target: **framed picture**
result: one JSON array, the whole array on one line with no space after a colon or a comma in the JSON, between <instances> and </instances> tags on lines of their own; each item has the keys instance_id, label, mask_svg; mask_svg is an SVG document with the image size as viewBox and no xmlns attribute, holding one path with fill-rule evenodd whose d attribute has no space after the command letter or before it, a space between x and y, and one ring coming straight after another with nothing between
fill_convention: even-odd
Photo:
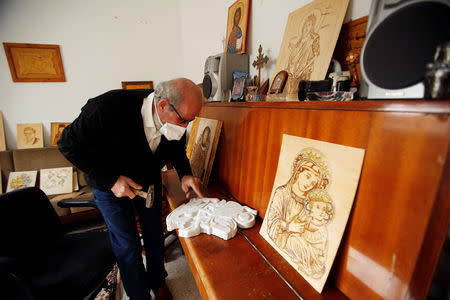
<instances>
[{"instance_id":1,"label":"framed picture","mask_svg":"<svg viewBox=\"0 0 450 300\"><path fill-rule=\"evenodd\" d=\"M223 122L218 120L196 117L193 122L191 131L189 137L187 148L187 154L192 170L194 176L200 178L204 187L206 188L208 184L209 178L212 168Z\"/></svg>"},{"instance_id":2,"label":"framed picture","mask_svg":"<svg viewBox=\"0 0 450 300\"><path fill-rule=\"evenodd\" d=\"M271 94L281 93L282 92L286 82L288 75L289 74L285 71L283 70L279 72L278 72L274 78L271 86L269 92Z\"/></svg>"},{"instance_id":3,"label":"framed picture","mask_svg":"<svg viewBox=\"0 0 450 300\"><path fill-rule=\"evenodd\" d=\"M61 57L59 45L34 44L12 43L3 43L4 48L8 62L12 78L14 82L62 82L66 81Z\"/></svg>"},{"instance_id":4,"label":"framed picture","mask_svg":"<svg viewBox=\"0 0 450 300\"><path fill-rule=\"evenodd\" d=\"M5 151L6 149L6 144L5 135L3 119L2 113L0 110L0 151Z\"/></svg>"},{"instance_id":5,"label":"framed picture","mask_svg":"<svg viewBox=\"0 0 450 300\"><path fill-rule=\"evenodd\" d=\"M229 7L228 12L227 24L226 45L226 52L239 54L247 52L247 35L248 29L251 0L238 0Z\"/></svg>"},{"instance_id":6,"label":"framed picture","mask_svg":"<svg viewBox=\"0 0 450 300\"><path fill-rule=\"evenodd\" d=\"M10 172L8 179L7 188L6 192L8 192L27 187L34 187L36 183L37 171L22 171L18 172Z\"/></svg>"},{"instance_id":7,"label":"framed picture","mask_svg":"<svg viewBox=\"0 0 450 300\"><path fill-rule=\"evenodd\" d=\"M284 134L282 138L282 142L276 174L270 199L260 232L272 247L316 290L321 293L338 250L354 200L361 172L365 150L352 147Z\"/></svg>"},{"instance_id":8,"label":"framed picture","mask_svg":"<svg viewBox=\"0 0 450 300\"><path fill-rule=\"evenodd\" d=\"M40 189L46 193L47 195L51 195L65 193L69 193L73 192L73 167L64 167L60 168L42 169L40 171Z\"/></svg>"},{"instance_id":9,"label":"framed picture","mask_svg":"<svg viewBox=\"0 0 450 300\"><path fill-rule=\"evenodd\" d=\"M322 80L325 78L348 6L349 0L315 0L294 11L289 14L285 29L283 38L275 68L275 74L282 70L287 70L288 76L282 95L287 101L298 101L298 85L301 80Z\"/></svg>"},{"instance_id":10,"label":"framed picture","mask_svg":"<svg viewBox=\"0 0 450 300\"><path fill-rule=\"evenodd\" d=\"M246 72L236 71L234 72L233 73L233 86L231 96L231 101L244 101L247 79L248 76Z\"/></svg>"},{"instance_id":11,"label":"framed picture","mask_svg":"<svg viewBox=\"0 0 450 300\"><path fill-rule=\"evenodd\" d=\"M57 143L61 136L62 132L65 128L66 127L72 123L69 122L52 122L51 125L51 146L57 146Z\"/></svg>"},{"instance_id":12,"label":"framed picture","mask_svg":"<svg viewBox=\"0 0 450 300\"><path fill-rule=\"evenodd\" d=\"M131 89L153 89L153 81L122 81L122 89L128 90Z\"/></svg>"},{"instance_id":13,"label":"framed picture","mask_svg":"<svg viewBox=\"0 0 450 300\"><path fill-rule=\"evenodd\" d=\"M18 149L40 148L44 146L43 139L43 128L42 123L31 123L29 124L17 124L17 145Z\"/></svg>"}]
</instances>

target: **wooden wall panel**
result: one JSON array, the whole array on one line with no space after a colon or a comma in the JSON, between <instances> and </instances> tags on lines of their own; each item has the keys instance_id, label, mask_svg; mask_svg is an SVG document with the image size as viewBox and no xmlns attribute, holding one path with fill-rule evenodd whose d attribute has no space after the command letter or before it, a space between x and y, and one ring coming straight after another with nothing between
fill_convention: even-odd
<instances>
[{"instance_id":1,"label":"wooden wall panel","mask_svg":"<svg viewBox=\"0 0 450 300\"><path fill-rule=\"evenodd\" d=\"M201 116L225 121L220 139L212 180L226 189L239 201L258 210L260 216L264 217L274 182L283 133L366 149L360 182L351 216L332 273L334 278L330 280L346 295L355 299L394 299L405 298L412 287L413 274L417 273L416 264L420 259L423 243L427 238L429 223L441 182L448 182L449 178L441 178L447 158L450 134L450 101L427 103L420 101L403 102L371 101L360 102L360 107L356 101L351 103L331 104L316 103L280 104L209 104L203 107ZM424 279L418 294L423 293L432 276ZM447 227L438 231L442 236L448 226L449 212L445 212L443 217L447 222ZM443 201L447 204L450 199L448 195ZM418 107L430 109L422 111Z\"/></svg>"}]
</instances>

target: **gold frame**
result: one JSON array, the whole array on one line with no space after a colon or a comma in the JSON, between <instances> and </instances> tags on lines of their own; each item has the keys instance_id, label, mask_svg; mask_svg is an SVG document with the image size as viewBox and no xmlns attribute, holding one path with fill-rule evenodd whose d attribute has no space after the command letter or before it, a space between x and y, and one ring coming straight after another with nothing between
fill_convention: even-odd
<instances>
[{"instance_id":1,"label":"gold frame","mask_svg":"<svg viewBox=\"0 0 450 300\"><path fill-rule=\"evenodd\" d=\"M59 45L35 44L13 43L3 43L5 52L8 62L13 82L66 82Z\"/></svg>"},{"instance_id":2,"label":"gold frame","mask_svg":"<svg viewBox=\"0 0 450 300\"><path fill-rule=\"evenodd\" d=\"M131 89L153 89L153 81L123 81L121 82L122 86L122 89L128 90Z\"/></svg>"}]
</instances>

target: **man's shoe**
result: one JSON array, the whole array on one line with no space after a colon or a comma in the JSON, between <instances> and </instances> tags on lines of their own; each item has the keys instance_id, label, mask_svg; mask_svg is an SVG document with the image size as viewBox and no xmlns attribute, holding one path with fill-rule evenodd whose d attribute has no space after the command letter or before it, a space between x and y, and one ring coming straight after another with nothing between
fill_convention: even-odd
<instances>
[{"instance_id":1,"label":"man's shoe","mask_svg":"<svg viewBox=\"0 0 450 300\"><path fill-rule=\"evenodd\" d=\"M173 298L171 293L167 286L168 285L164 285L164 286L153 290L155 294L156 300L172 300Z\"/></svg>"}]
</instances>

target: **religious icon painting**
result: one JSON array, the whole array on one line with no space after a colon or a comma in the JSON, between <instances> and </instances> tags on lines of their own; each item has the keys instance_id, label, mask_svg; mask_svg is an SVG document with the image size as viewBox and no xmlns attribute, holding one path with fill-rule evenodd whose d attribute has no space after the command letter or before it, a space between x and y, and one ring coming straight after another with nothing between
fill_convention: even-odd
<instances>
[{"instance_id":1,"label":"religious icon painting","mask_svg":"<svg viewBox=\"0 0 450 300\"><path fill-rule=\"evenodd\" d=\"M17 145L18 149L39 148L44 147L43 138L43 127L42 123L31 123L29 124L17 124Z\"/></svg>"},{"instance_id":2,"label":"religious icon painting","mask_svg":"<svg viewBox=\"0 0 450 300\"><path fill-rule=\"evenodd\" d=\"M289 263L307 281L321 294L334 260L348 220L355 196L360 176L365 150L331 143L293 136L284 134L276 174L269 204L264 218L260 233Z\"/></svg>"},{"instance_id":3,"label":"religious icon painting","mask_svg":"<svg viewBox=\"0 0 450 300\"><path fill-rule=\"evenodd\" d=\"M57 143L61 136L62 132L65 128L66 127L72 123L69 122L52 122L51 125L51 146L57 146Z\"/></svg>"},{"instance_id":4,"label":"religious icon painting","mask_svg":"<svg viewBox=\"0 0 450 300\"><path fill-rule=\"evenodd\" d=\"M298 85L301 80L323 80L325 78L348 6L349 0L315 0L289 14L274 73L275 74L282 70L286 70L288 74L286 84L282 94L286 101L298 101L297 93Z\"/></svg>"},{"instance_id":5,"label":"religious icon painting","mask_svg":"<svg viewBox=\"0 0 450 300\"><path fill-rule=\"evenodd\" d=\"M247 52L247 35L248 29L251 0L238 0L231 5L228 10L227 26L226 43L226 52L229 53L239 54Z\"/></svg>"},{"instance_id":6,"label":"religious icon painting","mask_svg":"<svg viewBox=\"0 0 450 300\"><path fill-rule=\"evenodd\" d=\"M37 173L37 171L19 171L17 172L10 172L8 179L7 188L6 192L8 192L28 187L34 187L36 183Z\"/></svg>"},{"instance_id":7,"label":"religious icon painting","mask_svg":"<svg viewBox=\"0 0 450 300\"><path fill-rule=\"evenodd\" d=\"M189 137L187 148L187 156L190 162L191 168L194 176L200 178L204 187L207 187L214 160L222 126L223 121L196 117L193 122L191 131Z\"/></svg>"}]
</instances>

